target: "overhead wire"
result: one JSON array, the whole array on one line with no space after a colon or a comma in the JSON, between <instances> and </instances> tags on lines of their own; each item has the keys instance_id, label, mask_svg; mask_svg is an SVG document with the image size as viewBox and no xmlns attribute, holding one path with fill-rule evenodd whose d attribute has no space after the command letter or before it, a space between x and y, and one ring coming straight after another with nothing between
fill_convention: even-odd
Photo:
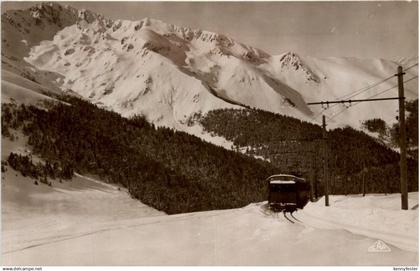
<instances>
[{"instance_id":1,"label":"overhead wire","mask_svg":"<svg viewBox=\"0 0 420 271\"><path fill-rule=\"evenodd\" d=\"M340 97L335 99L336 101L344 99L349 99L359 95L379 85L384 83L394 77L395 77L395 73L394 75L389 76L371 85L367 86L364 87L352 92ZM310 119L314 120L318 118L322 113L329 109L331 109L339 105L340 104L335 104L327 108L323 109L319 112L313 117ZM403 69L403 71L406 71L413 68L413 67L418 66L418 62L408 67ZM415 93L409 90L406 90L414 94L416 94ZM415 78L413 78L408 80L406 81L408 82ZM346 107L343 111L347 109ZM329 119L332 119L335 115L334 116Z\"/></svg>"},{"instance_id":2,"label":"overhead wire","mask_svg":"<svg viewBox=\"0 0 420 271\"><path fill-rule=\"evenodd\" d=\"M389 91L393 89L398 87L398 85L393 85L395 86L386 89L367 98L365 99L370 99L376 97ZM347 107L330 117L329 119L332 120L342 113L349 108L347 108ZM409 79L404 81L404 83L406 83L419 77L417 76L415 76ZM361 103L362 102L357 102L351 106L353 106L353 107Z\"/></svg>"},{"instance_id":3,"label":"overhead wire","mask_svg":"<svg viewBox=\"0 0 420 271\"><path fill-rule=\"evenodd\" d=\"M402 70L405 71L406 71L418 65L419 63L418 62L414 64Z\"/></svg>"},{"instance_id":4,"label":"overhead wire","mask_svg":"<svg viewBox=\"0 0 420 271\"><path fill-rule=\"evenodd\" d=\"M349 99L358 95L375 87L389 80L395 76L393 75L392 75L380 81L368 86L366 86L362 88L347 94L338 98L336 98L336 100L340 100L345 98L348 99ZM316 115L312 118L313 120L317 118L325 111L329 109L331 109L339 105L340 104L335 104L331 106L322 110Z\"/></svg>"},{"instance_id":5,"label":"overhead wire","mask_svg":"<svg viewBox=\"0 0 420 271\"><path fill-rule=\"evenodd\" d=\"M393 75L392 75L380 81L368 86L362 88L358 90L340 97L336 98L336 100L349 99L362 93L385 82L393 78L395 76Z\"/></svg>"}]
</instances>

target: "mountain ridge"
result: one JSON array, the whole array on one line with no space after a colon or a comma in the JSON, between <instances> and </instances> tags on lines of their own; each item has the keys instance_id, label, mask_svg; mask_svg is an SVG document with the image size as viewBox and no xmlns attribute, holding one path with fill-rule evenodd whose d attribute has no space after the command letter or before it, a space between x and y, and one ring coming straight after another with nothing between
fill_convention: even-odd
<instances>
[{"instance_id":1,"label":"mountain ridge","mask_svg":"<svg viewBox=\"0 0 420 271\"><path fill-rule=\"evenodd\" d=\"M43 3L24 11L8 11L2 15L3 48L2 59L7 70L33 80L43 86L47 85L57 92L73 92L89 100L127 116L139 114L156 124L170 127L202 136L202 128L183 125L195 114L223 108L256 108L313 122L318 121L319 109L306 106L309 101L333 99L348 91L363 87L392 72L397 65L394 61L339 58L314 58L301 56L292 51L277 55L270 55L262 50L241 43L223 34L165 23L148 17L138 21L105 19L102 15L86 10L80 10L54 3ZM361 119L371 118L366 113L385 116L386 121L394 120L394 112L385 110L379 105L360 105L361 111L350 110L330 125L334 126L347 125L358 126ZM339 110L330 110L326 114L332 116ZM12 33L15 28L21 29L19 34ZM372 95L375 91L367 91L364 96ZM23 30L29 23L30 33ZM11 41L19 45L12 48ZM410 58L406 63L414 63ZM417 69L411 74L417 74Z\"/></svg>"}]
</instances>

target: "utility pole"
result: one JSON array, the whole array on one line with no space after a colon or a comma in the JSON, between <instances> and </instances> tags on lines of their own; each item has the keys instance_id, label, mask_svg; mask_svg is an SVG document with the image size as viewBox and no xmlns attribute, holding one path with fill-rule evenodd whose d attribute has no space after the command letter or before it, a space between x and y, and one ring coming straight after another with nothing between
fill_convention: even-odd
<instances>
[{"instance_id":1,"label":"utility pole","mask_svg":"<svg viewBox=\"0 0 420 271\"><path fill-rule=\"evenodd\" d=\"M363 197L365 197L366 191L366 167L365 163L363 163L362 178L362 193Z\"/></svg>"},{"instance_id":2,"label":"utility pole","mask_svg":"<svg viewBox=\"0 0 420 271\"><path fill-rule=\"evenodd\" d=\"M324 148L323 155L323 170L324 186L325 202L325 206L329 206L329 182L327 165L328 161L327 141L327 137L326 124L325 115L322 116L323 136L323 150Z\"/></svg>"},{"instance_id":3,"label":"utility pole","mask_svg":"<svg viewBox=\"0 0 420 271\"><path fill-rule=\"evenodd\" d=\"M400 138L400 179L401 201L401 208L404 210L408 210L408 197L407 174L407 161L406 138L405 115L405 108L404 85L403 76L404 74L402 66L398 66L398 73L394 75L398 77L398 97L382 98L367 99L345 100L322 101L318 102L311 102L306 105L321 105L322 107L327 106L327 109L330 104L350 104L350 106L352 102L371 102L391 100L399 100L399 120L400 132L399 130ZM326 193L325 202L326 206L328 206L328 192L329 186L328 179L326 176L327 166L325 160L324 165L324 178L326 178L325 185L325 195ZM326 145L326 138L325 117L323 114L323 137ZM327 151L325 146L324 153L324 160L327 156Z\"/></svg>"},{"instance_id":4,"label":"utility pole","mask_svg":"<svg viewBox=\"0 0 420 271\"><path fill-rule=\"evenodd\" d=\"M315 201L314 186L315 176L316 164L315 155L312 155L311 163L310 180L310 198L313 203Z\"/></svg>"},{"instance_id":5,"label":"utility pole","mask_svg":"<svg viewBox=\"0 0 420 271\"><path fill-rule=\"evenodd\" d=\"M398 66L398 73L395 75L398 76L399 112L399 122L400 130L399 128L400 136L400 177L401 199L401 206L402 210L408 210L408 196L407 179L407 175L406 140L405 114L405 99L404 94L403 75L404 75L403 71L402 66Z\"/></svg>"}]
</instances>

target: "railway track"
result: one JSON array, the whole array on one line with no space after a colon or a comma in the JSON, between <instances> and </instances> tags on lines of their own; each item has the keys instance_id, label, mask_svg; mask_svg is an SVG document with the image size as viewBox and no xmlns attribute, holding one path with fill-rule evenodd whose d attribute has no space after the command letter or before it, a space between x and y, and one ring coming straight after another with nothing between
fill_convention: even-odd
<instances>
[{"instance_id":1,"label":"railway track","mask_svg":"<svg viewBox=\"0 0 420 271\"><path fill-rule=\"evenodd\" d=\"M304 223L302 221L296 218L293 214L293 212L290 213L290 214L292 218L301 223Z\"/></svg>"},{"instance_id":2,"label":"railway track","mask_svg":"<svg viewBox=\"0 0 420 271\"><path fill-rule=\"evenodd\" d=\"M297 222L298 223L300 224L303 223L302 221L297 218L293 215L293 212L291 212L283 211L283 215L289 222L293 223L293 224ZM289 214L289 216L286 215Z\"/></svg>"},{"instance_id":3,"label":"railway track","mask_svg":"<svg viewBox=\"0 0 420 271\"><path fill-rule=\"evenodd\" d=\"M293 224L298 223L303 223L303 222L294 216L292 212L284 210L272 210L267 206L269 205L263 205L261 208L260 212L266 216L270 216L274 218L280 218L280 213L283 213L284 218L288 221Z\"/></svg>"},{"instance_id":4,"label":"railway track","mask_svg":"<svg viewBox=\"0 0 420 271\"><path fill-rule=\"evenodd\" d=\"M286 215L288 213L284 211L283 210L283 215L287 220L293 224L296 223Z\"/></svg>"}]
</instances>

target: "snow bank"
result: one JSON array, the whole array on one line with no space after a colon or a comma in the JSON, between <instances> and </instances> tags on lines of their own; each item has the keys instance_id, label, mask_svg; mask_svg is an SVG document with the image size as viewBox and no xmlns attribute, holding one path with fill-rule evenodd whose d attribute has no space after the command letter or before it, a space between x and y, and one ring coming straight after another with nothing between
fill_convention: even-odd
<instances>
[{"instance_id":1,"label":"snow bank","mask_svg":"<svg viewBox=\"0 0 420 271\"><path fill-rule=\"evenodd\" d=\"M130 197L126 189L102 182L85 176L77 175L70 181L48 180L52 182L52 188L44 184L34 185L34 179L25 177L8 166L7 172L2 173L1 205L2 217L2 236L1 241L3 254L65 238L82 235L119 225L121 221L135 219L141 217L160 216L165 214L150 207ZM11 141L2 137L2 160L6 160L10 152L25 154L31 153L30 148L24 143L28 140L19 132L18 139Z\"/></svg>"},{"instance_id":2,"label":"snow bank","mask_svg":"<svg viewBox=\"0 0 420 271\"><path fill-rule=\"evenodd\" d=\"M53 181L52 187L43 184L33 185L33 179L23 177L17 172L9 168L2 176L2 263L6 265L418 265L417 243L418 210L399 211L399 195L337 196L331 196L331 207L323 207L323 200L309 204L303 211L299 211L294 215L302 222L291 223L280 214L268 214L263 211L263 203L251 204L243 208L182 214L169 216L155 210L130 197L124 189L79 174L71 181ZM29 153L23 136L19 133L19 139L12 141L2 138L2 160L11 152ZM369 249L378 239L384 241L391 251L384 253L370 253ZM418 204L418 193L410 193L410 208Z\"/></svg>"},{"instance_id":3,"label":"snow bank","mask_svg":"<svg viewBox=\"0 0 420 271\"><path fill-rule=\"evenodd\" d=\"M322 207L311 206L306 210L297 214L302 223L297 222L293 224L284 218L282 214L266 214L261 210L264 202L237 209L202 212L166 216L144 217L128 219L117 219L112 223L108 222L91 224L87 223L80 223L79 231L59 230L54 234L37 239L37 243L12 250L3 251L2 260L5 265L154 265L418 265L418 253L401 249L388 243L390 251L386 253L369 253L369 248L376 242L376 238L353 233L338 226L333 229L329 228L313 227L306 220L308 211ZM24 228L14 228L16 235L27 232L30 227L34 238L48 224L47 213L45 218L26 220L31 225ZM79 212L80 217L74 216L73 220L85 220L87 215ZM71 205L64 204L61 215L66 217L65 208L73 209ZM61 227L69 222L60 218ZM14 212L19 213L22 209L15 209ZM11 232L4 232L2 236L6 236ZM89 193L84 189L79 193ZM50 231L58 227L57 223ZM49 199L46 193L44 200ZM72 197L79 197L73 193ZM104 200L100 196L97 200ZM19 238L26 238L26 234Z\"/></svg>"},{"instance_id":4,"label":"snow bank","mask_svg":"<svg viewBox=\"0 0 420 271\"><path fill-rule=\"evenodd\" d=\"M318 228L327 229L344 229L353 233L365 235L373 238L377 238L406 250L413 251L418 251L418 192L409 194L409 207L414 209L406 210L401 210L401 201L400 194L393 194L387 195L379 194L367 195L363 198L361 195L345 196L330 196L330 206L325 208L324 197L315 203L308 204L298 216L307 224Z\"/></svg>"}]
</instances>

